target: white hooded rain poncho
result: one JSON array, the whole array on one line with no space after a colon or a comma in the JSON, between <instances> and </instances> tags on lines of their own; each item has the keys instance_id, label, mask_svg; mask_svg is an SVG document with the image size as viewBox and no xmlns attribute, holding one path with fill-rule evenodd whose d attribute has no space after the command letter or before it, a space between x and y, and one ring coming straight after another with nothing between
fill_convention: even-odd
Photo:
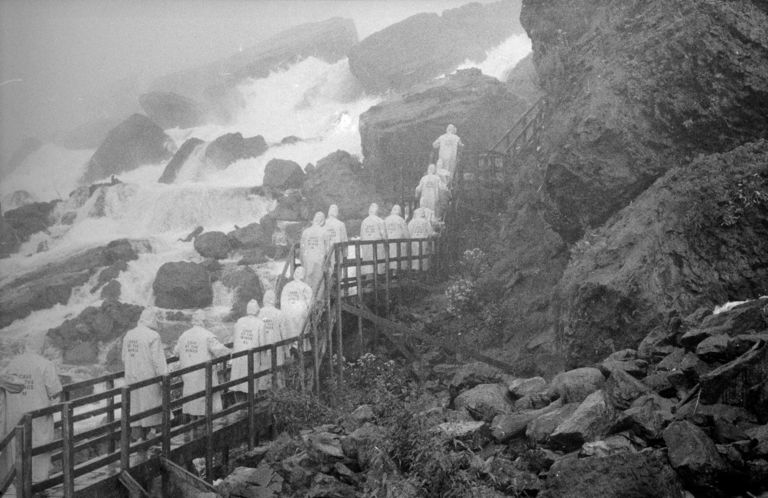
<instances>
[{"instance_id":1,"label":"white hooded rain poncho","mask_svg":"<svg viewBox=\"0 0 768 498\"><path fill-rule=\"evenodd\" d=\"M230 349L224 346L213 333L204 328L204 312L198 310L193 315L193 326L180 336L173 352L179 356L179 367L183 368L193 365L204 363L217 357L223 356L231 353ZM205 368L201 368L182 375L183 385L182 396L188 396L205 390L206 374ZM182 411L186 414L196 416L205 415L205 398L201 397L184 403ZM221 391L213 394L213 412L222 410ZM218 378L214 371L212 382L213 387L218 385Z\"/></svg>"},{"instance_id":2,"label":"white hooded rain poncho","mask_svg":"<svg viewBox=\"0 0 768 498\"><path fill-rule=\"evenodd\" d=\"M458 153L458 149L464 145L461 140L456 134L456 128L453 124L449 124L446 129L446 133L437 138L433 144L433 148L438 149L438 158L441 162L443 168L451 178L456 168Z\"/></svg>"},{"instance_id":3,"label":"white hooded rain poncho","mask_svg":"<svg viewBox=\"0 0 768 498\"><path fill-rule=\"evenodd\" d=\"M7 404L7 426L15 427L25 413L50 406L55 398L62 392L62 386L53 363L41 355L44 346L45 334L36 334L28 336L25 346L19 345L18 351L24 351L12 359L3 372L4 375L14 377L24 384L24 388L18 393L7 392L6 396ZM53 415L42 416L32 419L32 446L36 447L53 441L55 435ZM48 478L51 466L51 452L32 457L32 480L36 482ZM15 443L12 443L13 449L9 455L15 455ZM12 461L15 456L10 456Z\"/></svg>"},{"instance_id":4,"label":"white hooded rain poncho","mask_svg":"<svg viewBox=\"0 0 768 498\"><path fill-rule=\"evenodd\" d=\"M346 242L348 239L346 227L344 223L338 219L338 209L337 205L333 204L328 208L328 215L325 221L324 227L328 242L331 248L335 243Z\"/></svg>"},{"instance_id":5,"label":"white hooded rain poncho","mask_svg":"<svg viewBox=\"0 0 768 498\"><path fill-rule=\"evenodd\" d=\"M440 216L440 192L445 189L445 185L442 180L435 172L435 165L430 164L426 174L421 179L415 191L417 196L419 196L419 207L432 210L439 219Z\"/></svg>"},{"instance_id":6,"label":"white hooded rain poncho","mask_svg":"<svg viewBox=\"0 0 768 498\"><path fill-rule=\"evenodd\" d=\"M430 222L426 219L424 210L419 208L414 211L414 218L408 223L409 232L412 239L426 239L434 235L434 231ZM422 265L419 259L419 242L412 242L411 252L412 258L411 268L415 270L428 269L428 260L424 260ZM422 243L422 257L429 253L427 243Z\"/></svg>"},{"instance_id":7,"label":"white hooded rain poncho","mask_svg":"<svg viewBox=\"0 0 768 498\"><path fill-rule=\"evenodd\" d=\"M369 208L369 216L363 220L361 224L360 237L362 241L387 240L387 233L385 223L378 215L378 205L374 202ZM360 256L363 263L370 262L374 259L373 246L369 244L360 247ZM376 244L376 256L377 260L383 260L385 257L383 244ZM373 273L373 265L369 263L362 266L362 274L369 274ZM377 273L383 273L385 264L379 264L377 268Z\"/></svg>"},{"instance_id":8,"label":"white hooded rain poncho","mask_svg":"<svg viewBox=\"0 0 768 498\"><path fill-rule=\"evenodd\" d=\"M285 285L282 290L280 302L281 309L284 313L287 332L286 339L300 336L305 322L311 308L313 300L313 294L312 290L303 280L305 276L304 267L300 267L295 270L293 280ZM305 352L307 349L309 338L305 338Z\"/></svg>"},{"instance_id":9,"label":"white hooded rain poncho","mask_svg":"<svg viewBox=\"0 0 768 498\"><path fill-rule=\"evenodd\" d=\"M260 346L260 337L263 333L264 325L261 319L257 317L260 310L257 300L252 300L248 302L246 309L246 315L238 319L234 327L233 336L233 352L235 353L251 349ZM242 356L232 360L231 367L230 380L242 379L247 380L248 372L248 356ZM231 390L246 393L248 392L248 385L246 381L231 388ZM255 353L254 358L254 372L258 372L262 369L259 364L258 359L262 353ZM263 377L256 380L256 385L258 386ZM266 376L267 382L270 377ZM260 388L256 387L256 391Z\"/></svg>"},{"instance_id":10,"label":"white hooded rain poncho","mask_svg":"<svg viewBox=\"0 0 768 498\"><path fill-rule=\"evenodd\" d=\"M259 312L258 316L263 323L263 344L271 344L282 341L287 338L286 324L283 312L275 307L276 296L274 291L269 290L265 292L263 300L263 306ZM276 368L282 365L290 358L290 345L278 347ZM284 376L283 372L278 372L278 388L284 386ZM269 360L271 363L271 354Z\"/></svg>"},{"instance_id":11,"label":"white hooded rain poncho","mask_svg":"<svg viewBox=\"0 0 768 498\"><path fill-rule=\"evenodd\" d=\"M404 219L401 215L401 207L396 204L393 207L389 216L384 220L387 234L389 240L398 239L405 239L410 238L408 227ZM391 260L398 257L398 247L401 258L407 255L407 250L406 243L389 243L389 256ZM399 261L392 261L389 268L399 268L402 266Z\"/></svg>"},{"instance_id":12,"label":"white hooded rain poncho","mask_svg":"<svg viewBox=\"0 0 768 498\"><path fill-rule=\"evenodd\" d=\"M321 212L317 212L314 217L312 225L304 230L302 233L300 245L302 266L306 269L306 281L310 288L315 289L323 274L323 265L324 259L328 251L328 241L323 224L325 221L325 215Z\"/></svg>"},{"instance_id":13,"label":"white hooded rain poncho","mask_svg":"<svg viewBox=\"0 0 768 498\"><path fill-rule=\"evenodd\" d=\"M154 311L149 308L145 308L140 317L137 326L126 333L123 339L122 348L122 359L124 364L126 384L133 384L150 378L167 374L168 370L162 343L159 334L151 328L155 326ZM135 414L159 407L162 403L162 388L160 382L139 389L131 390L131 413ZM162 424L162 414L158 413L134 422L133 426L154 427Z\"/></svg>"}]
</instances>

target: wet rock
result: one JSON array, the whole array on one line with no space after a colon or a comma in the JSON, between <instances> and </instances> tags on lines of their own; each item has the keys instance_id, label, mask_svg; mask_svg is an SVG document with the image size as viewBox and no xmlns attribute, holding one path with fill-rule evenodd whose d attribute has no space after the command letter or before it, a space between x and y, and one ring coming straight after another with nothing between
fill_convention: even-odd
<instances>
[{"instance_id":1,"label":"wet rock","mask_svg":"<svg viewBox=\"0 0 768 498\"><path fill-rule=\"evenodd\" d=\"M674 348L674 335L672 335L665 325L659 325L653 329L646 335L637 347L637 358L649 361L656 362L671 353Z\"/></svg>"},{"instance_id":2,"label":"wet rock","mask_svg":"<svg viewBox=\"0 0 768 498\"><path fill-rule=\"evenodd\" d=\"M440 424L435 427L435 432L449 438L462 439L471 439L475 437L481 436L483 432L487 433L488 427L485 421L465 421L463 422L447 422Z\"/></svg>"},{"instance_id":3,"label":"wet rock","mask_svg":"<svg viewBox=\"0 0 768 498\"><path fill-rule=\"evenodd\" d=\"M538 496L544 498L621 497L644 498L684 498L683 487L661 451L635 453L621 453L601 458L597 457L564 459L555 463L548 473L544 489Z\"/></svg>"},{"instance_id":4,"label":"wet rock","mask_svg":"<svg viewBox=\"0 0 768 498\"><path fill-rule=\"evenodd\" d=\"M558 400L546 407L536 410L530 410L498 415L494 417L491 426L492 435L497 442L505 442L512 438L525 432L528 425L534 420L545 414L557 411L562 407L562 403Z\"/></svg>"},{"instance_id":5,"label":"wet rock","mask_svg":"<svg viewBox=\"0 0 768 498\"><path fill-rule=\"evenodd\" d=\"M615 369L605 383L604 390L607 398L614 408L618 410L623 410L629 407L632 402L639 397L650 392L648 387L625 371L620 369Z\"/></svg>"},{"instance_id":6,"label":"wet rock","mask_svg":"<svg viewBox=\"0 0 768 498\"><path fill-rule=\"evenodd\" d=\"M677 419L685 419L702 421L702 424L711 425L713 420L720 419L727 421L740 427L745 427L749 425L754 425L757 421L756 416L745 408L718 403L714 404L705 404L696 399L693 399L682 406L678 408L675 415Z\"/></svg>"},{"instance_id":7,"label":"wet rock","mask_svg":"<svg viewBox=\"0 0 768 498\"><path fill-rule=\"evenodd\" d=\"M386 435L384 429L378 426L367 423L357 429L347 436L341 439L341 446L343 451L346 456L356 461L361 468L367 468L376 456L377 446L381 445Z\"/></svg>"},{"instance_id":8,"label":"wet rock","mask_svg":"<svg viewBox=\"0 0 768 498\"><path fill-rule=\"evenodd\" d=\"M672 423L663 433L663 438L668 449L668 457L671 465L691 488L710 495L718 495L717 487L722 474L726 471L726 465L720 456L714 443L700 428L687 421L678 421Z\"/></svg>"},{"instance_id":9,"label":"wet rock","mask_svg":"<svg viewBox=\"0 0 768 498\"><path fill-rule=\"evenodd\" d=\"M261 156L268 148L266 142L261 135L245 138L239 133L228 133L217 138L206 147L205 154L205 158L208 163L219 169L224 169L236 161Z\"/></svg>"},{"instance_id":10,"label":"wet rock","mask_svg":"<svg viewBox=\"0 0 768 498\"><path fill-rule=\"evenodd\" d=\"M170 146L172 142L160 127L145 116L140 114L134 114L109 132L104 140L91 158L82 179L82 183L89 183L131 170L143 165L160 163L169 159L173 155Z\"/></svg>"},{"instance_id":11,"label":"wet rock","mask_svg":"<svg viewBox=\"0 0 768 498\"><path fill-rule=\"evenodd\" d=\"M648 364L645 360L636 358L630 358L620 359L616 357L608 357L600 363L599 367L602 373L607 377L615 370L621 370L636 378L642 378L646 375L648 368Z\"/></svg>"},{"instance_id":12,"label":"wet rock","mask_svg":"<svg viewBox=\"0 0 768 498\"><path fill-rule=\"evenodd\" d=\"M557 409L540 415L529 422L526 428L525 434L527 438L541 444L548 442L550 435L555 431L557 427L572 415L581 403L570 403L563 405Z\"/></svg>"},{"instance_id":13,"label":"wet rock","mask_svg":"<svg viewBox=\"0 0 768 498\"><path fill-rule=\"evenodd\" d=\"M637 451L633 445L631 438L626 434L616 434L597 441L584 443L579 453L579 457L606 457L617 454L624 453L633 453Z\"/></svg>"},{"instance_id":14,"label":"wet rock","mask_svg":"<svg viewBox=\"0 0 768 498\"><path fill-rule=\"evenodd\" d=\"M159 125L162 129L177 128L191 128L203 123L204 113L200 105L188 98L171 92L149 92L139 96L139 103L144 111L150 119Z\"/></svg>"},{"instance_id":15,"label":"wet rock","mask_svg":"<svg viewBox=\"0 0 768 498\"><path fill-rule=\"evenodd\" d=\"M359 406L350 414L350 418L356 422L356 423L361 425L367 422L371 422L375 419L375 415L372 406L367 404Z\"/></svg>"},{"instance_id":16,"label":"wet rock","mask_svg":"<svg viewBox=\"0 0 768 498\"><path fill-rule=\"evenodd\" d=\"M194 138L187 139L175 153L164 169L162 174L158 181L160 183L170 184L174 182L179 172L184 164L190 157L194 150L204 143L204 141L193 137Z\"/></svg>"},{"instance_id":17,"label":"wet rock","mask_svg":"<svg viewBox=\"0 0 768 498\"><path fill-rule=\"evenodd\" d=\"M495 488L509 495L516 496L532 496L539 492L544 486L543 482L532 472L516 468L514 463L504 458L494 458L490 466L489 473L492 477Z\"/></svg>"},{"instance_id":18,"label":"wet rock","mask_svg":"<svg viewBox=\"0 0 768 498\"><path fill-rule=\"evenodd\" d=\"M505 385L497 384L480 384L471 389L460 394L454 401L454 405L458 411L463 408L467 410L473 417L484 420L489 421L497 415L509 412L512 408L512 403L508 396L508 390Z\"/></svg>"},{"instance_id":19,"label":"wet rock","mask_svg":"<svg viewBox=\"0 0 768 498\"><path fill-rule=\"evenodd\" d=\"M4 216L0 215L0 258L6 257L16 252L20 247L22 242L19 236L11 225L6 221Z\"/></svg>"},{"instance_id":20,"label":"wet rock","mask_svg":"<svg viewBox=\"0 0 768 498\"><path fill-rule=\"evenodd\" d=\"M710 336L703 340L695 347L695 354L705 362L728 361L733 358L728 358L728 353L729 337L724 334L719 334Z\"/></svg>"},{"instance_id":21,"label":"wet rock","mask_svg":"<svg viewBox=\"0 0 768 498\"><path fill-rule=\"evenodd\" d=\"M254 248L250 249L240 250L237 253L241 256L237 263L239 265L245 265L247 266L263 264L269 261L267 256L269 248L264 249L262 248ZM272 252L272 259L279 259L279 257L274 256L281 253Z\"/></svg>"},{"instance_id":22,"label":"wet rock","mask_svg":"<svg viewBox=\"0 0 768 498\"><path fill-rule=\"evenodd\" d=\"M250 300L255 299L262 303L264 291L260 280L256 272L249 267L238 266L234 267L230 266L225 267L221 273L220 282L229 289L234 290L234 297L231 309L230 318L235 319L245 315L247 305Z\"/></svg>"},{"instance_id":23,"label":"wet rock","mask_svg":"<svg viewBox=\"0 0 768 498\"><path fill-rule=\"evenodd\" d=\"M570 451L579 448L583 443L596 440L607 434L614 421L615 413L602 390L592 393L582 402L572 415L560 424L550 436L550 445L554 448Z\"/></svg>"},{"instance_id":24,"label":"wet rock","mask_svg":"<svg viewBox=\"0 0 768 498\"><path fill-rule=\"evenodd\" d=\"M224 259L228 256L231 249L231 243L227 235L222 232L215 231L213 232L204 232L197 236L194 241L194 248L200 255L206 258Z\"/></svg>"},{"instance_id":25,"label":"wet rock","mask_svg":"<svg viewBox=\"0 0 768 498\"><path fill-rule=\"evenodd\" d=\"M598 369L590 367L583 367L558 374L552 381L546 393L552 398L558 397L562 399L564 403L579 402L583 400L592 393L602 388L605 381L603 374Z\"/></svg>"},{"instance_id":26,"label":"wet rock","mask_svg":"<svg viewBox=\"0 0 768 498\"><path fill-rule=\"evenodd\" d=\"M373 34L363 40L349 51L350 70L369 92L380 93L389 89L404 90L417 83L431 80L443 74L448 74L466 59L481 60L485 51L520 30L518 23L509 21L518 18L516 5L508 2L498 2L486 5L472 4L443 12L442 16L432 13L417 14Z\"/></svg>"},{"instance_id":27,"label":"wet rock","mask_svg":"<svg viewBox=\"0 0 768 498\"><path fill-rule=\"evenodd\" d=\"M341 482L332 476L322 473L318 473L313 477L311 485L306 495L307 498L327 498L331 497L338 498L356 498L359 494L356 488L348 484Z\"/></svg>"},{"instance_id":28,"label":"wet rock","mask_svg":"<svg viewBox=\"0 0 768 498\"><path fill-rule=\"evenodd\" d=\"M52 201L48 202L38 202L27 204L17 208L6 211L3 216L8 225L12 228L13 232L18 239L23 242L28 241L33 234L40 232L45 232L53 224L55 220L52 214L55 207L59 201Z\"/></svg>"},{"instance_id":29,"label":"wet rock","mask_svg":"<svg viewBox=\"0 0 768 498\"><path fill-rule=\"evenodd\" d=\"M463 390L470 389L480 384L491 384L502 380L503 374L500 370L484 363L478 362L462 364L457 368L452 366L447 370L454 373L449 383L452 388L459 391ZM436 372L440 366L436 366Z\"/></svg>"},{"instance_id":30,"label":"wet rock","mask_svg":"<svg viewBox=\"0 0 768 498\"><path fill-rule=\"evenodd\" d=\"M673 397L676 395L677 391L675 387L670 380L670 373L662 371L649 375L642 379L643 384L649 387L653 391L666 398Z\"/></svg>"},{"instance_id":31,"label":"wet rock","mask_svg":"<svg viewBox=\"0 0 768 498\"><path fill-rule=\"evenodd\" d=\"M153 283L153 290L155 294L155 303L158 307L176 309L202 308L211 305L213 298L213 291L208 273L202 265L189 262L167 262L160 267Z\"/></svg>"},{"instance_id":32,"label":"wet rock","mask_svg":"<svg viewBox=\"0 0 768 498\"><path fill-rule=\"evenodd\" d=\"M701 400L705 403L713 403L717 402L722 394L729 388L736 377L743 373L751 378L760 378L758 371L761 364L765 362L768 355L768 347L761 341L753 346L750 350L739 357L703 375L700 380L701 388Z\"/></svg>"},{"instance_id":33,"label":"wet rock","mask_svg":"<svg viewBox=\"0 0 768 498\"><path fill-rule=\"evenodd\" d=\"M508 387L511 395L514 399L522 398L528 395L540 393L546 390L547 384L546 380L541 377L532 377L534 378L522 379L516 379L509 383Z\"/></svg>"},{"instance_id":34,"label":"wet rock","mask_svg":"<svg viewBox=\"0 0 768 498\"><path fill-rule=\"evenodd\" d=\"M308 171L303 188L311 212L322 211L326 213L329 205L335 204L339 207L340 219L347 222L352 218L358 218L366 216L370 203L378 200L368 172L364 170L358 158L344 151L338 150L319 160L314 170ZM346 230L350 231L349 224Z\"/></svg>"},{"instance_id":35,"label":"wet rock","mask_svg":"<svg viewBox=\"0 0 768 498\"><path fill-rule=\"evenodd\" d=\"M675 418L672 412L675 403L653 394L646 394L636 399L629 408L620 413L611 432L628 430L642 438L652 441L660 439L664 428Z\"/></svg>"},{"instance_id":36,"label":"wet rock","mask_svg":"<svg viewBox=\"0 0 768 498\"><path fill-rule=\"evenodd\" d=\"M235 247L249 249L268 246L271 242L271 233L269 233L258 223L252 223L243 227L237 228L227 234Z\"/></svg>"},{"instance_id":37,"label":"wet rock","mask_svg":"<svg viewBox=\"0 0 768 498\"><path fill-rule=\"evenodd\" d=\"M217 492L224 497L234 497L243 496L263 498L279 497L282 490L283 478L266 463L262 461L256 468L238 467L221 482L216 488Z\"/></svg>"},{"instance_id":38,"label":"wet rock","mask_svg":"<svg viewBox=\"0 0 768 498\"><path fill-rule=\"evenodd\" d=\"M294 161L274 158L270 160L265 167L262 185L266 187L276 188L281 190L289 188L301 188L304 182L305 176L304 172L299 164Z\"/></svg>"},{"instance_id":39,"label":"wet rock","mask_svg":"<svg viewBox=\"0 0 768 498\"><path fill-rule=\"evenodd\" d=\"M117 301L121 294L121 285L119 281L115 280L111 280L103 286L101 290L100 297L105 300L110 300Z\"/></svg>"},{"instance_id":40,"label":"wet rock","mask_svg":"<svg viewBox=\"0 0 768 498\"><path fill-rule=\"evenodd\" d=\"M538 392L540 393L530 394L525 396L515 401L514 406L516 410L529 410L542 408L550 404L551 400L549 396L544 392Z\"/></svg>"},{"instance_id":41,"label":"wet rock","mask_svg":"<svg viewBox=\"0 0 768 498\"><path fill-rule=\"evenodd\" d=\"M755 456L764 458L768 457L768 424L757 426L746 430L745 432L756 444L753 451L754 451Z\"/></svg>"},{"instance_id":42,"label":"wet rock","mask_svg":"<svg viewBox=\"0 0 768 498\"><path fill-rule=\"evenodd\" d=\"M341 444L339 435L327 432L315 432L303 437L309 453L315 461L324 461L329 458L334 459L341 459L345 457Z\"/></svg>"}]
</instances>

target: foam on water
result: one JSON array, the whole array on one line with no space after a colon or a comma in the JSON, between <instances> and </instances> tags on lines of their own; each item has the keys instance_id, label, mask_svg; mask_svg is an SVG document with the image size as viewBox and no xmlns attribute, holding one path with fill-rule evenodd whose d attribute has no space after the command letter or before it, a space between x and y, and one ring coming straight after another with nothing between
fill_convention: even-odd
<instances>
[{"instance_id":1,"label":"foam on water","mask_svg":"<svg viewBox=\"0 0 768 498\"><path fill-rule=\"evenodd\" d=\"M524 34L520 34L511 36L499 45L487 51L485 60L481 61L473 61L467 60L457 68L464 69L475 67L479 68L484 74L494 77L502 81L506 81L508 75L518 62L524 58L531 52L532 48L531 40Z\"/></svg>"}]
</instances>

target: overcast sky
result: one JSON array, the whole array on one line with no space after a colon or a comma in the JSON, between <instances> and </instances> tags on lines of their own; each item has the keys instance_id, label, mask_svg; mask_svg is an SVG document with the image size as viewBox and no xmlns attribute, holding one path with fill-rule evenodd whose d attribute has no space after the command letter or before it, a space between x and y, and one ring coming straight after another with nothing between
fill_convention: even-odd
<instances>
[{"instance_id":1,"label":"overcast sky","mask_svg":"<svg viewBox=\"0 0 768 498\"><path fill-rule=\"evenodd\" d=\"M241 47L249 47L289 26L340 16L354 19L361 38L415 13L428 11L437 12L464 4L467 0L336 0L277 1L245 0L0 0L0 150L6 159L23 136L36 136L45 139L52 133L72 128L107 110L109 97L100 109L94 109L92 102L112 91L136 90L155 77L231 55Z\"/></svg>"}]
</instances>

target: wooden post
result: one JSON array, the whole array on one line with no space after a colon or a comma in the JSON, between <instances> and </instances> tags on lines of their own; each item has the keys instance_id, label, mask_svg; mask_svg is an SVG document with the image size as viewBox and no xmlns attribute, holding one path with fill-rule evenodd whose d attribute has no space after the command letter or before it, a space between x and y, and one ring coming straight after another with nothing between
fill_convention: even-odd
<instances>
[{"instance_id":1,"label":"wooden post","mask_svg":"<svg viewBox=\"0 0 768 498\"><path fill-rule=\"evenodd\" d=\"M32 496L32 457L31 453L32 447L32 416L28 413L24 415L16 429L16 470L17 474L16 479L16 489L19 496L24 497Z\"/></svg>"},{"instance_id":2,"label":"wooden post","mask_svg":"<svg viewBox=\"0 0 768 498\"><path fill-rule=\"evenodd\" d=\"M373 272L373 295L374 303L373 308L377 314L379 313L378 308L378 271L379 267L378 260L378 248L379 244L375 241L372 246L372 251L374 263ZM374 323L373 332L373 341L374 347L378 342L378 328Z\"/></svg>"},{"instance_id":3,"label":"wooden post","mask_svg":"<svg viewBox=\"0 0 768 498\"><path fill-rule=\"evenodd\" d=\"M404 289L402 273L402 249L403 243L398 243L396 247L396 254L397 264L395 277L397 278L399 285L399 294L401 302L404 301Z\"/></svg>"},{"instance_id":4,"label":"wooden post","mask_svg":"<svg viewBox=\"0 0 768 498\"><path fill-rule=\"evenodd\" d=\"M277 348L274 344L270 344L270 352L271 370L270 368L271 376L271 381L272 389L278 389L278 378L277 355ZM249 376L253 375L253 373L249 371Z\"/></svg>"},{"instance_id":5,"label":"wooden post","mask_svg":"<svg viewBox=\"0 0 768 498\"><path fill-rule=\"evenodd\" d=\"M107 424L111 424L115 419L115 406L114 395L109 397L107 401L107 409L106 420ZM116 443L114 438L110 438L108 442L108 453L114 453L116 448ZM108 379L105 384L105 389L109 391L115 388L113 379Z\"/></svg>"},{"instance_id":6,"label":"wooden post","mask_svg":"<svg viewBox=\"0 0 768 498\"><path fill-rule=\"evenodd\" d=\"M169 375L164 375L161 382L162 396L162 439L161 444L163 457L170 458L171 448L171 417L172 413L171 406L171 380Z\"/></svg>"},{"instance_id":7,"label":"wooden post","mask_svg":"<svg viewBox=\"0 0 768 498\"><path fill-rule=\"evenodd\" d=\"M305 378L304 350L304 329L303 327L301 333L298 339L297 350L298 350L299 370L299 379L301 392L304 393L306 392Z\"/></svg>"},{"instance_id":8,"label":"wooden post","mask_svg":"<svg viewBox=\"0 0 768 498\"><path fill-rule=\"evenodd\" d=\"M130 387L125 385L121 390L121 443L120 448L121 452L121 456L120 460L121 464L121 470L126 471L130 470L130 455L131 433L130 421L129 421L131 412Z\"/></svg>"},{"instance_id":9,"label":"wooden post","mask_svg":"<svg viewBox=\"0 0 768 498\"><path fill-rule=\"evenodd\" d=\"M213 422L212 418L213 412L213 394L212 390L213 384L213 372L212 363L210 360L205 363L205 433L206 441L205 462L206 476L209 480L212 476L213 462Z\"/></svg>"},{"instance_id":10,"label":"wooden post","mask_svg":"<svg viewBox=\"0 0 768 498\"><path fill-rule=\"evenodd\" d=\"M385 244L385 265L386 269L385 278L385 316L389 318L390 310L390 250L391 244ZM399 241L398 243L395 245L399 245Z\"/></svg>"},{"instance_id":11,"label":"wooden post","mask_svg":"<svg viewBox=\"0 0 768 498\"><path fill-rule=\"evenodd\" d=\"M357 287L357 298L358 304L361 308L363 304L362 291L362 270L360 248L360 240L355 241L356 273ZM363 321L362 317L358 316L358 331L360 351L362 352L363 346Z\"/></svg>"},{"instance_id":12,"label":"wooden post","mask_svg":"<svg viewBox=\"0 0 768 498\"><path fill-rule=\"evenodd\" d=\"M334 376L333 353L333 320L335 317L332 308L332 286L334 274L332 263L327 268L324 268L325 288L326 312L326 343L327 345L326 352L328 356L329 376L330 385L335 384ZM335 262L335 255L334 253L328 261L331 263Z\"/></svg>"},{"instance_id":13,"label":"wooden post","mask_svg":"<svg viewBox=\"0 0 768 498\"><path fill-rule=\"evenodd\" d=\"M318 325L316 321L314 313L310 309L310 322L312 337L313 351L313 356L314 390L319 397L320 391L320 385L319 372L320 374L319 356Z\"/></svg>"},{"instance_id":14,"label":"wooden post","mask_svg":"<svg viewBox=\"0 0 768 498\"><path fill-rule=\"evenodd\" d=\"M61 405L62 439L62 461L63 483L63 493L65 498L70 498L74 496L74 460L73 443L74 430L72 418L73 410L70 402L66 402Z\"/></svg>"},{"instance_id":15,"label":"wooden post","mask_svg":"<svg viewBox=\"0 0 768 498\"><path fill-rule=\"evenodd\" d=\"M344 270L342 269L343 259L343 255L342 251L347 247L341 245L337 247L336 257L337 269L337 319L337 354L338 376L339 386L343 381L343 344L342 340L343 332L342 320L343 316L342 304L343 300L342 293L342 281Z\"/></svg>"},{"instance_id":16,"label":"wooden post","mask_svg":"<svg viewBox=\"0 0 768 498\"><path fill-rule=\"evenodd\" d=\"M248 437L248 447L250 451L255 445L256 440L255 411L255 382L254 378L255 368L255 354L252 349L248 351L247 360L247 370L248 374L247 381L247 395ZM273 345L273 348L276 352L276 348Z\"/></svg>"},{"instance_id":17,"label":"wooden post","mask_svg":"<svg viewBox=\"0 0 768 498\"><path fill-rule=\"evenodd\" d=\"M419 268L419 272L422 273L425 271L424 264L423 255L424 257L423 250L423 245L424 239L419 239L418 242L418 252Z\"/></svg>"}]
</instances>

